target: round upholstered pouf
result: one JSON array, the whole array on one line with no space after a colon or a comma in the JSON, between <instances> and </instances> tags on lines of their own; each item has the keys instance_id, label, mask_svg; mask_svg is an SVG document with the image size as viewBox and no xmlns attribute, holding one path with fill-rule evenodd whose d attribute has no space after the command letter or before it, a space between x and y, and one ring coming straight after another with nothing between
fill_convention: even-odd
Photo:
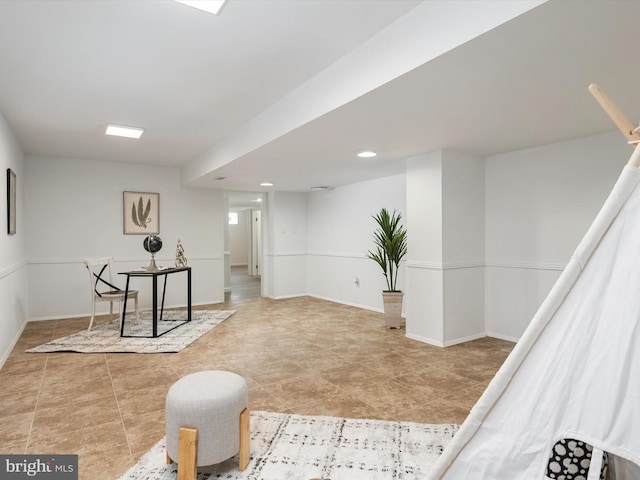
<instances>
[{"instance_id":1,"label":"round upholstered pouf","mask_svg":"<svg viewBox=\"0 0 640 480\"><path fill-rule=\"evenodd\" d=\"M167 394L165 406L166 412L166 446L168 455L180 465L179 450L179 432L181 427L192 427L197 429L197 466L213 465L229 459L239 452L240 444L240 415L248 406L248 389L245 380L237 374L224 371L202 371L185 376L172 385Z\"/></svg>"}]
</instances>

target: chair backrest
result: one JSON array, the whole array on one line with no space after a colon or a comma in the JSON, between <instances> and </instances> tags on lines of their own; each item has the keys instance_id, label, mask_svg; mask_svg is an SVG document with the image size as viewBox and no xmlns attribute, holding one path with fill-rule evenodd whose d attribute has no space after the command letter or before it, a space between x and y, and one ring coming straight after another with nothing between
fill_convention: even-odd
<instances>
[{"instance_id":1,"label":"chair backrest","mask_svg":"<svg viewBox=\"0 0 640 480\"><path fill-rule=\"evenodd\" d=\"M85 265L88 269L89 275L90 286L92 293L100 297L106 291L119 291L120 289L113 285L112 270L112 257L103 257L101 258L88 258L84 260Z\"/></svg>"}]
</instances>

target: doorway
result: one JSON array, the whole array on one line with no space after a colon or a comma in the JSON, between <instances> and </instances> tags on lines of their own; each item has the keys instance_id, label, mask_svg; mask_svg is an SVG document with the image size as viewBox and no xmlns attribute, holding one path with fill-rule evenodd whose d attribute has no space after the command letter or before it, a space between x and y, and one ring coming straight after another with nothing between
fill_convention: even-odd
<instances>
[{"instance_id":1,"label":"doorway","mask_svg":"<svg viewBox=\"0 0 640 480\"><path fill-rule=\"evenodd\" d=\"M262 193L229 192L226 199L228 218L225 252L226 262L225 300L234 300L259 297L262 295L262 217L261 213Z\"/></svg>"}]
</instances>

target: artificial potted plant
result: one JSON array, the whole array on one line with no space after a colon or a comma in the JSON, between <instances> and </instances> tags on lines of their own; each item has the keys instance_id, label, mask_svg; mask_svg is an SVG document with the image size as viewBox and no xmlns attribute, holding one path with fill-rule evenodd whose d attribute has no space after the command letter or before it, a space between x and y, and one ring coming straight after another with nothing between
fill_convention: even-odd
<instances>
[{"instance_id":1,"label":"artificial potted plant","mask_svg":"<svg viewBox=\"0 0 640 480\"><path fill-rule=\"evenodd\" d=\"M373 216L378 226L373 234L375 249L367 252L367 257L375 261L382 268L388 289L382 291L385 317L387 328L400 328L402 307L403 293L397 289L397 281L400 262L407 252L407 232L401 223L401 214L394 210L391 214L386 208L382 208L379 213Z\"/></svg>"}]
</instances>

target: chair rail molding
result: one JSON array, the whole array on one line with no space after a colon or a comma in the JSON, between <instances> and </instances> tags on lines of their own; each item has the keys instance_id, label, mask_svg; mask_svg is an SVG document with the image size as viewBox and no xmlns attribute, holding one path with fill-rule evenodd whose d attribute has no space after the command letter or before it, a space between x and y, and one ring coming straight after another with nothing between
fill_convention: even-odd
<instances>
[{"instance_id":1,"label":"chair rail molding","mask_svg":"<svg viewBox=\"0 0 640 480\"><path fill-rule=\"evenodd\" d=\"M27 261L21 261L0 269L0 279L7 277L13 273L23 268L27 265Z\"/></svg>"},{"instance_id":2,"label":"chair rail molding","mask_svg":"<svg viewBox=\"0 0 640 480\"><path fill-rule=\"evenodd\" d=\"M511 260L487 260L485 263L487 267L504 268L525 269L540 270L563 271L566 267L567 264L551 263L545 263Z\"/></svg>"},{"instance_id":3,"label":"chair rail molding","mask_svg":"<svg viewBox=\"0 0 640 480\"><path fill-rule=\"evenodd\" d=\"M407 268L436 270L446 270L470 268L477 268L486 266L484 261L480 260L475 260L460 262L448 262L444 263L436 262L414 261L410 260L406 262Z\"/></svg>"},{"instance_id":4,"label":"chair rail molding","mask_svg":"<svg viewBox=\"0 0 640 480\"><path fill-rule=\"evenodd\" d=\"M49 258L45 259L30 259L25 262L30 265L44 265L51 264L55 265L70 264L84 264L84 258ZM114 257L113 263L139 262L148 263L149 259L148 255L143 256L129 257ZM187 260L210 261L219 261L223 260L223 255L212 255L200 254L198 255L189 255ZM171 262L175 262L175 257L167 255L162 256L156 256L156 261Z\"/></svg>"}]
</instances>

